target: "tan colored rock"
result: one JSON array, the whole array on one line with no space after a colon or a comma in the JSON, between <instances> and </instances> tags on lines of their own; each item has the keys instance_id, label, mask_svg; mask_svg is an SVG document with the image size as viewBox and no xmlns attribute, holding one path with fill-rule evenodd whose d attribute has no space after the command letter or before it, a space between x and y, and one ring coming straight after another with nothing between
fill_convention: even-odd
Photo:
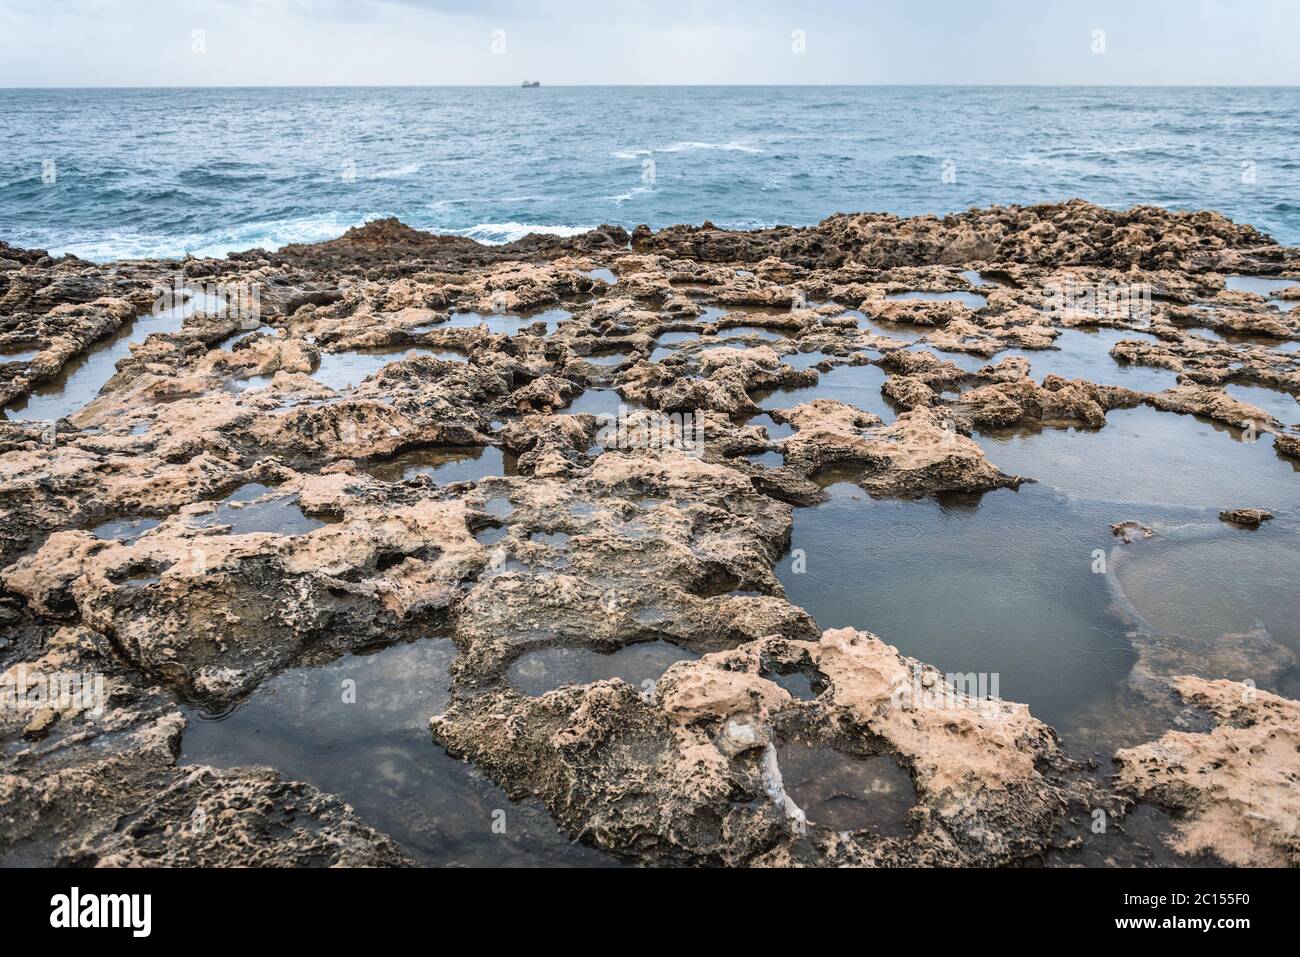
<instances>
[{"instance_id":1,"label":"tan colored rock","mask_svg":"<svg viewBox=\"0 0 1300 957\"><path fill-rule=\"evenodd\" d=\"M1180 811L1172 847L1186 856L1208 852L1228 864L1238 866L1297 866L1300 862L1300 716L1300 704L1237 682L1208 680L1189 676L1175 679L1175 687L1184 700L1213 714L1218 727L1206 734L1171 732L1151 743L1117 752L1118 785L1123 792Z\"/></svg>"}]
</instances>

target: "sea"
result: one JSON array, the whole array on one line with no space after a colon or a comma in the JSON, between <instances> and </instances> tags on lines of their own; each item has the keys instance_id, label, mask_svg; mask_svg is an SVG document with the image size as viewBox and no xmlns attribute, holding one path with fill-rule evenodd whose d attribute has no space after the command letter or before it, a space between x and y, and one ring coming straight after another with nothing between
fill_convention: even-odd
<instances>
[{"instance_id":1,"label":"sea","mask_svg":"<svg viewBox=\"0 0 1300 957\"><path fill-rule=\"evenodd\" d=\"M500 244L533 232L570 235L603 223L632 227L711 222L733 228L815 224L835 212L883 211L906 215L950 213L993 204L1054 202L1079 197L1116 209L1150 203L1176 209L1212 209L1255 226L1283 243L1300 245L1300 88L937 87L499 87L383 88L0 89L0 240L95 260L200 255L328 239L373 218L393 216L419 228Z\"/></svg>"}]
</instances>

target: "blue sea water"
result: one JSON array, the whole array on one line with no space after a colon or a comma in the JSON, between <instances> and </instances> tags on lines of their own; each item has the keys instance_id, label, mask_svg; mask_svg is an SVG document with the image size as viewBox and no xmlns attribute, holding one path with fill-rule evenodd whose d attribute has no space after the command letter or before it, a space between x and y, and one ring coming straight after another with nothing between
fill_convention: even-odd
<instances>
[{"instance_id":1,"label":"blue sea water","mask_svg":"<svg viewBox=\"0 0 1300 957\"><path fill-rule=\"evenodd\" d=\"M601 223L665 225L709 221L735 228L814 223L839 210L940 214L993 203L1037 203L1080 197L1117 208L1146 203L1181 209L1211 208L1258 227L1282 242L1300 245L1300 88L560 87L534 88L316 88L0 90L0 239L95 259L202 254L325 239L372 218L392 215L421 228L501 243L535 230L565 235Z\"/></svg>"}]
</instances>

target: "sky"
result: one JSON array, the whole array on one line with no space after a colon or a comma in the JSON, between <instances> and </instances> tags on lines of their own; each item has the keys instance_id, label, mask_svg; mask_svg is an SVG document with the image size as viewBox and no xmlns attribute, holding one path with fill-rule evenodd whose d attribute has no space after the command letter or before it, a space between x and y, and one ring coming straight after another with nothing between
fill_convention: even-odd
<instances>
[{"instance_id":1,"label":"sky","mask_svg":"<svg viewBox=\"0 0 1300 957\"><path fill-rule=\"evenodd\" d=\"M1298 0L733 0L0 0L0 87L63 86L390 85L499 85L534 78L550 84L875 84L1300 85L1300 58L1295 49L1300 7Z\"/></svg>"}]
</instances>

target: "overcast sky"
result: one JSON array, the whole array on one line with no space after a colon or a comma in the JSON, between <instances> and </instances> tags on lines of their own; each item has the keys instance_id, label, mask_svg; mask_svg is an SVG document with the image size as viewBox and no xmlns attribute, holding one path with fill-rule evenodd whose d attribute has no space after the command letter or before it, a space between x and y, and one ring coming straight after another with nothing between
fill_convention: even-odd
<instances>
[{"instance_id":1,"label":"overcast sky","mask_svg":"<svg viewBox=\"0 0 1300 957\"><path fill-rule=\"evenodd\" d=\"M83 86L516 84L525 76L553 84L776 84L805 83L990 84L1300 84L1300 57L1296 45L1300 0L710 0L0 0L0 86Z\"/></svg>"}]
</instances>

